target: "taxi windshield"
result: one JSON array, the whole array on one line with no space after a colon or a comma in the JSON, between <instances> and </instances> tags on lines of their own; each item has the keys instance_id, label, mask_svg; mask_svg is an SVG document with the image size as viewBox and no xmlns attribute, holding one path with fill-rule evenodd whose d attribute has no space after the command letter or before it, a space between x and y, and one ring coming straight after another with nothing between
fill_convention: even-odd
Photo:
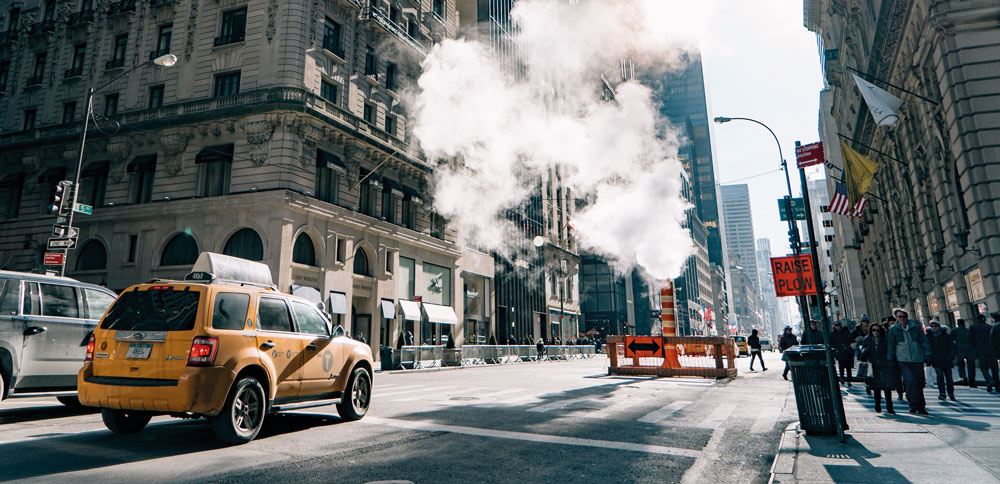
<instances>
[{"instance_id":1,"label":"taxi windshield","mask_svg":"<svg viewBox=\"0 0 1000 484\"><path fill-rule=\"evenodd\" d=\"M200 300L200 291L192 291L187 288L182 289L165 286L142 290L127 291L119 297L103 320L100 327L109 330L176 331L184 331L193 329Z\"/></svg>"}]
</instances>

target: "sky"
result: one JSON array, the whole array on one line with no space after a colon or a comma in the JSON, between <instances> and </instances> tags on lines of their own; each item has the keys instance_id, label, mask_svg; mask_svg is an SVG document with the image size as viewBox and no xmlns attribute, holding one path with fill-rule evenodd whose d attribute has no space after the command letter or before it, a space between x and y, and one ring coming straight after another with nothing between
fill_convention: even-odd
<instances>
[{"instance_id":1,"label":"sky","mask_svg":"<svg viewBox=\"0 0 1000 484\"><path fill-rule=\"evenodd\" d=\"M793 192L799 197L799 175L795 165L795 141L805 144L819 141L818 126L819 93L823 87L816 35L803 27L803 0L743 0L736 2L717 2L709 14L700 38L709 108L710 120L717 116L753 118L767 125L775 132L781 145L781 153L789 164ZM752 122L734 121L724 124L711 123L718 183L745 183L749 185L755 236L771 239L772 254L778 256L788 253L787 223L779 220L777 200L788 192L783 173L779 169L779 154L774 139L766 129ZM809 172L810 178L822 176L820 168Z\"/></svg>"}]
</instances>

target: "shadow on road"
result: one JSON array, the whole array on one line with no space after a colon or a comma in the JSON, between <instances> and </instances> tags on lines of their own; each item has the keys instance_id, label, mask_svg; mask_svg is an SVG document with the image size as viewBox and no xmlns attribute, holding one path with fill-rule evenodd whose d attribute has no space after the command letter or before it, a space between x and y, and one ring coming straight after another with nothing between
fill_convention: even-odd
<instances>
[{"instance_id":1,"label":"shadow on road","mask_svg":"<svg viewBox=\"0 0 1000 484\"><path fill-rule=\"evenodd\" d=\"M45 405L34 407L22 407L10 409L0 409L0 425L70 417L98 413L99 409L80 406L69 406L61 405L57 406Z\"/></svg>"}]
</instances>

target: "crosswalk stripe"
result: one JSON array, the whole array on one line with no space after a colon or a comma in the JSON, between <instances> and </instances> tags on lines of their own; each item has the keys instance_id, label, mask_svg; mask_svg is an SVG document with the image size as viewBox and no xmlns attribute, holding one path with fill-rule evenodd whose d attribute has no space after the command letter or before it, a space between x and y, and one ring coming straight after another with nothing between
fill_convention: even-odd
<instances>
[{"instance_id":1,"label":"crosswalk stripe","mask_svg":"<svg viewBox=\"0 0 1000 484\"><path fill-rule=\"evenodd\" d=\"M386 392L396 392L402 390L407 390L417 388L425 388L427 385L386 385L384 386L380 385L378 386L374 386L373 389L376 393L382 390Z\"/></svg>"},{"instance_id":2,"label":"crosswalk stripe","mask_svg":"<svg viewBox=\"0 0 1000 484\"><path fill-rule=\"evenodd\" d=\"M692 401L675 401L643 416L637 420L641 422L652 423L656 423L668 418L692 403Z\"/></svg>"},{"instance_id":3,"label":"crosswalk stripe","mask_svg":"<svg viewBox=\"0 0 1000 484\"><path fill-rule=\"evenodd\" d=\"M725 421L736 407L736 404L722 404L717 407L716 410L705 419L698 424L698 427L705 428L715 428Z\"/></svg>"},{"instance_id":4,"label":"crosswalk stripe","mask_svg":"<svg viewBox=\"0 0 1000 484\"><path fill-rule=\"evenodd\" d=\"M561 409L572 404L585 401L592 400L592 395L587 397L583 397L557 401L541 405L528 409L529 412L534 412L543 413L548 411Z\"/></svg>"},{"instance_id":5,"label":"crosswalk stripe","mask_svg":"<svg viewBox=\"0 0 1000 484\"><path fill-rule=\"evenodd\" d=\"M776 406L766 406L760 412L750 430L751 433L760 433L769 432L777 422L781 409Z\"/></svg>"},{"instance_id":6,"label":"crosswalk stripe","mask_svg":"<svg viewBox=\"0 0 1000 484\"><path fill-rule=\"evenodd\" d=\"M389 399L392 401L411 401L420 399L429 395L424 390L433 392L433 394L437 394L443 390L448 390L459 387L455 386L436 386L438 387L408 390L393 392L387 395L382 395L383 398L387 396L395 396L409 394L416 392L420 392L420 394L407 397Z\"/></svg>"}]
</instances>

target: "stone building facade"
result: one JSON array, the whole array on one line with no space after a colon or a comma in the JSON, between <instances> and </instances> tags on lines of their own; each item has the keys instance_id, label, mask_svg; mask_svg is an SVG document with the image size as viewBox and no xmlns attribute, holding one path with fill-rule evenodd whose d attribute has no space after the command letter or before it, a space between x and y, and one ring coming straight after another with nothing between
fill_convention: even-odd
<instances>
[{"instance_id":1,"label":"stone building facade","mask_svg":"<svg viewBox=\"0 0 1000 484\"><path fill-rule=\"evenodd\" d=\"M326 0L279 2L272 0L197 0L107 1L20 0L0 2L0 92L0 268L26 271L43 269L41 258L55 218L46 209L58 181L73 178L87 89L128 73L96 94L81 175L81 202L94 206L93 215L78 215L79 246L68 254L67 275L118 289L153 278L177 278L189 271L199 250L220 252L268 263L279 288L324 301L330 313L353 335L361 332L372 346L394 345L400 331L411 330L419 340L438 342L452 330L458 340L491 333L493 264L490 256L459 246L429 200L429 186L436 161L424 159L410 133L405 94L416 81L421 61L434 41L455 35L459 19L454 0ZM168 69L147 63L164 53L176 54L179 62Z\"/></svg>"},{"instance_id":2,"label":"stone building facade","mask_svg":"<svg viewBox=\"0 0 1000 484\"><path fill-rule=\"evenodd\" d=\"M996 209L1000 194L1000 119L995 114L1000 93L1000 58L996 54L1000 38L1000 4L994 1L805 0L805 26L818 34L822 45L826 88L821 95L820 125L828 162L828 177L842 178L841 139L880 165L869 193L869 207L861 220L835 216L834 266L840 273L841 294L848 317L858 317L862 312L882 316L898 305L909 309L912 315L926 319L937 318L950 326L957 317L969 318L980 312L1000 310L1000 233ZM894 126L876 126L850 74L856 70L905 101Z\"/></svg>"}]
</instances>

